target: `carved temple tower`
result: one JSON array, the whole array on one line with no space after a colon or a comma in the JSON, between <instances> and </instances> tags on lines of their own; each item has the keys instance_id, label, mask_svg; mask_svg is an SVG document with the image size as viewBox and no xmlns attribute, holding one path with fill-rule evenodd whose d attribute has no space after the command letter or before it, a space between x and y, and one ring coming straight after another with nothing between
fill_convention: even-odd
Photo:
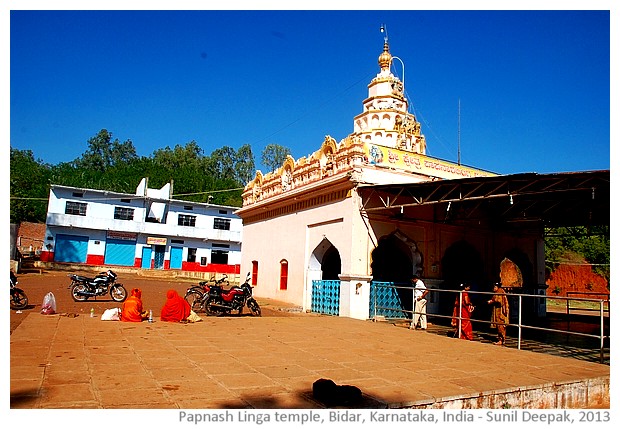
<instances>
[{"instance_id":1,"label":"carved temple tower","mask_svg":"<svg viewBox=\"0 0 620 429\"><path fill-rule=\"evenodd\" d=\"M404 83L390 71L394 57L390 54L388 42L386 38L383 51L378 60L380 71L368 86L369 90L369 97L363 101L363 112L354 118L354 131L352 136L359 138L363 143L372 143L396 149L422 154L426 154L426 141L420 130L420 125L415 116L408 111L409 104L404 91Z\"/></svg>"},{"instance_id":2,"label":"carved temple tower","mask_svg":"<svg viewBox=\"0 0 620 429\"><path fill-rule=\"evenodd\" d=\"M425 266L425 261L432 261L438 239L433 237L442 231L432 225L433 216L426 207L418 212L422 222L413 224L387 219L372 219L364 211L360 189L377 185L401 183L407 184L447 179L493 175L488 172L427 156L425 139L415 115L410 113L404 83L390 71L394 60L386 37L378 60L380 71L368 86L368 96L363 101L362 113L353 118L353 132L338 142L328 134L318 149L310 155L296 160L290 155L278 170L263 175L259 170L242 192L243 207L236 212L243 220L242 273L251 272L255 295L296 304L306 310L326 312L321 305L329 302L327 313L362 319L368 318L372 276L379 277L376 264L372 265L381 255L374 251L384 242L396 248L381 252L384 260L404 261L401 277L407 278L413 271L422 273L427 277L436 273ZM393 271L385 268L383 277ZM323 292L328 290L331 295L326 298Z\"/></svg>"}]
</instances>

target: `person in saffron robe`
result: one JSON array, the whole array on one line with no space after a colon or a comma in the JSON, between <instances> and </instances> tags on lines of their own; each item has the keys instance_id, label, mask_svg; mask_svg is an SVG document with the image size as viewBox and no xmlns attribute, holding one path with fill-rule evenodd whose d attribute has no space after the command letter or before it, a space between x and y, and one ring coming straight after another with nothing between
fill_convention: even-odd
<instances>
[{"instance_id":1,"label":"person in saffron robe","mask_svg":"<svg viewBox=\"0 0 620 429\"><path fill-rule=\"evenodd\" d=\"M122 307L121 316L121 321L136 322L141 322L148 319L149 313L143 310L143 305L141 297L141 289L137 288L131 289L131 296L125 300Z\"/></svg>"},{"instance_id":2,"label":"person in saffron robe","mask_svg":"<svg viewBox=\"0 0 620 429\"><path fill-rule=\"evenodd\" d=\"M190 315L191 311L190 304L178 294L177 290L170 289L167 293L167 299L161 311L161 321L177 322L186 321Z\"/></svg>"},{"instance_id":3,"label":"person in saffron robe","mask_svg":"<svg viewBox=\"0 0 620 429\"><path fill-rule=\"evenodd\" d=\"M459 327L459 321L458 316L460 307L461 327L461 332L460 339L473 340L473 332L471 320L471 315L474 310L474 307L472 303L468 292L470 291L471 285L467 283L461 285L462 293L460 294L463 298L456 297L451 324L455 329L455 336L458 335Z\"/></svg>"},{"instance_id":4,"label":"person in saffron robe","mask_svg":"<svg viewBox=\"0 0 620 429\"><path fill-rule=\"evenodd\" d=\"M494 295L487 303L493 306L492 311L491 328L497 328L498 334L498 341L493 344L504 345L506 338L506 327L509 322L509 308L508 301L505 290L501 286L499 283L495 283L493 287Z\"/></svg>"}]
</instances>

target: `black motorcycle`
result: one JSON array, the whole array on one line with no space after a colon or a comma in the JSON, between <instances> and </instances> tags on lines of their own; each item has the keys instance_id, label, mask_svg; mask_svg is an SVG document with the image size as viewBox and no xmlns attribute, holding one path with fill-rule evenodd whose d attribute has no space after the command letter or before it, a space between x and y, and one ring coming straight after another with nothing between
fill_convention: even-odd
<instances>
[{"instance_id":1,"label":"black motorcycle","mask_svg":"<svg viewBox=\"0 0 620 429\"><path fill-rule=\"evenodd\" d=\"M184 299L189 303L192 310L197 313L203 310L205 302L209 295L210 288L213 286L221 286L225 287L229 285L229 283L226 273L222 278L216 281L213 275L210 280L198 282L198 285L193 285L187 289Z\"/></svg>"},{"instance_id":2,"label":"black motorcycle","mask_svg":"<svg viewBox=\"0 0 620 429\"><path fill-rule=\"evenodd\" d=\"M24 291L16 286L18 282L15 274L11 270L10 275L10 289L11 293L10 304L10 308L14 310L20 310L25 309L28 305L28 298Z\"/></svg>"},{"instance_id":3,"label":"black motorcycle","mask_svg":"<svg viewBox=\"0 0 620 429\"><path fill-rule=\"evenodd\" d=\"M246 280L242 285L233 287L229 290L223 290L221 286L217 285L211 286L207 298L204 303L204 310L209 315L219 316L229 314L233 311L238 311L238 314L241 315L245 306L247 305L253 316L261 316L261 310L259 305L252 296L252 288L249 283L250 277L250 273L248 273Z\"/></svg>"},{"instance_id":4,"label":"black motorcycle","mask_svg":"<svg viewBox=\"0 0 620 429\"><path fill-rule=\"evenodd\" d=\"M109 293L112 300L116 302L123 302L127 297L127 292L124 286L120 283L116 283L117 276L112 270L108 270L100 273L95 277L91 278L73 274L68 275L71 279L71 283L69 286L74 301L85 301L92 297L103 296Z\"/></svg>"}]
</instances>

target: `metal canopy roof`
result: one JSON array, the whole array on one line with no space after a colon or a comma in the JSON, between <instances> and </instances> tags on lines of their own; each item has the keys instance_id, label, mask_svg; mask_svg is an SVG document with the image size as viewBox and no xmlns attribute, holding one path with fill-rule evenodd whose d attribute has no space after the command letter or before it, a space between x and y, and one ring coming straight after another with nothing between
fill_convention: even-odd
<instances>
[{"instance_id":1,"label":"metal canopy roof","mask_svg":"<svg viewBox=\"0 0 620 429\"><path fill-rule=\"evenodd\" d=\"M358 188L364 210L370 215L385 215L400 219L421 219L436 222L468 225L485 223L497 227L515 226L524 222L534 223L545 227L610 225L610 170L545 174L527 173L499 176L469 178L423 182L412 184L369 185L360 184ZM425 206L427 210L419 210Z\"/></svg>"}]
</instances>

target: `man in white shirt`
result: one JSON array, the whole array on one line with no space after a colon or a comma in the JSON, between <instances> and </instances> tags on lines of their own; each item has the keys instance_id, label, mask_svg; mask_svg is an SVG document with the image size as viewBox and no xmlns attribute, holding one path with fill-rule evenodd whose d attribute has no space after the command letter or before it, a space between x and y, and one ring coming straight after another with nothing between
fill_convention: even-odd
<instances>
[{"instance_id":1,"label":"man in white shirt","mask_svg":"<svg viewBox=\"0 0 620 429\"><path fill-rule=\"evenodd\" d=\"M414 291L414 310L413 319L411 327L417 329L419 323L419 328L423 330L427 330L426 303L427 303L426 296L429 292L424 283L417 274L414 274L411 280Z\"/></svg>"}]
</instances>

